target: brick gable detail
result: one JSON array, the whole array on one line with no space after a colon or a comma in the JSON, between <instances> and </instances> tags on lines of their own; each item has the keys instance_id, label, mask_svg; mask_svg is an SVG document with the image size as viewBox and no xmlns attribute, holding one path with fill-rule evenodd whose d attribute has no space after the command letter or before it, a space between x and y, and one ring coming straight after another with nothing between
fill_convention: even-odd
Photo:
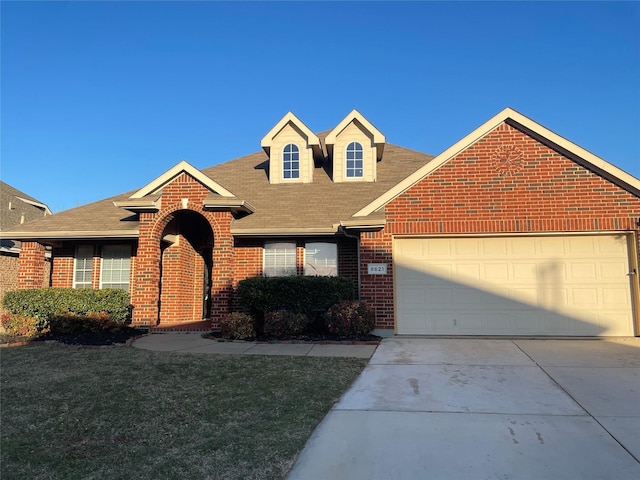
<instances>
[{"instance_id":1,"label":"brick gable detail","mask_svg":"<svg viewBox=\"0 0 640 480\"><path fill-rule=\"evenodd\" d=\"M392 241L394 236L411 235L440 235L510 233L639 231L636 223L640 214L640 199L600 176L509 125L503 123L482 138L387 204L385 208L387 223L384 231L363 233L361 254L362 298L371 302L377 310L377 328L394 328ZM380 276L367 275L366 263L388 263L388 275Z\"/></svg>"},{"instance_id":2,"label":"brick gable detail","mask_svg":"<svg viewBox=\"0 0 640 480\"><path fill-rule=\"evenodd\" d=\"M233 276L233 239L230 233L231 213L206 211L202 206L209 190L188 174L182 173L162 189L162 210L155 213L140 213L139 240L132 294L132 302L135 306L134 319L135 324L154 326L158 324L161 306L159 305L160 289L161 241L166 226L182 211L187 210L198 213L208 222L213 233L213 262L214 268L211 291L212 301L211 319L213 328L217 327L221 318L228 313L231 299ZM171 266L165 279L178 285L189 285L188 289L193 291L193 300L202 290L194 283L195 269L202 266L192 249L184 248L176 255L182 259ZM186 298L164 298L162 307L164 312L170 312L165 319L172 322L190 322L194 321L193 312L201 307L201 303L190 313L177 305ZM184 268L180 262L186 262Z\"/></svg>"}]
</instances>

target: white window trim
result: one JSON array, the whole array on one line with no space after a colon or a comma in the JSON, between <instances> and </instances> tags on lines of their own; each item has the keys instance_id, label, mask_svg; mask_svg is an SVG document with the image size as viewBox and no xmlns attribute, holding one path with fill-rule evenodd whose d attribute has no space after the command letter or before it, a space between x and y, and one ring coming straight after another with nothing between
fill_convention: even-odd
<instances>
[{"instance_id":1,"label":"white window trim","mask_svg":"<svg viewBox=\"0 0 640 480\"><path fill-rule=\"evenodd\" d=\"M76 289L80 287L81 288L92 288L93 284L93 259L95 252L93 245L82 244L75 247L74 256L73 272L72 281L72 288ZM89 282L76 282L76 276L78 265L78 250L83 247L85 247L91 250L90 263L91 267L90 274L90 278Z\"/></svg>"},{"instance_id":2,"label":"white window trim","mask_svg":"<svg viewBox=\"0 0 640 480\"><path fill-rule=\"evenodd\" d=\"M300 181L301 177L301 169L300 160L301 156L300 153L300 149L297 144L293 143L288 143L283 147L282 152L282 180L286 182L294 181ZM290 155L294 153L298 153L298 167L297 171L298 175L297 177L293 177L285 178L285 170L284 166L285 162L285 149L289 146L294 146L297 150L297 152L289 152ZM289 170L290 174L297 170ZM293 162L290 159L289 162Z\"/></svg>"},{"instance_id":3,"label":"white window trim","mask_svg":"<svg viewBox=\"0 0 640 480\"><path fill-rule=\"evenodd\" d=\"M364 148L360 142L356 141L350 141L346 146L344 152L344 178L348 181L359 180L364 179L365 175ZM362 159L358 159L362 162L362 175L358 176L349 176L348 173L349 168L348 167L348 161L347 154L350 145L355 143L358 146L362 155ZM352 169L357 171L357 168Z\"/></svg>"},{"instance_id":4,"label":"white window trim","mask_svg":"<svg viewBox=\"0 0 640 480\"><path fill-rule=\"evenodd\" d=\"M116 244L112 245L104 245L102 248L102 252L100 260L100 278L99 287L100 289L107 288L114 288L114 287L107 286L113 284L108 282L106 288L104 285L103 278L105 270L104 267L104 252L105 248L112 247L124 247L128 248L129 254L129 275L127 281L128 286L126 290L129 291L131 290L131 266L132 250L130 245L126 244Z\"/></svg>"},{"instance_id":5,"label":"white window trim","mask_svg":"<svg viewBox=\"0 0 640 480\"><path fill-rule=\"evenodd\" d=\"M263 263L262 274L264 277L275 276L280 276L282 275L267 274L267 245L270 244L281 244L281 243L293 245L294 251L294 259L295 273L287 276L298 276L297 255L297 241L265 241L263 245Z\"/></svg>"}]
</instances>

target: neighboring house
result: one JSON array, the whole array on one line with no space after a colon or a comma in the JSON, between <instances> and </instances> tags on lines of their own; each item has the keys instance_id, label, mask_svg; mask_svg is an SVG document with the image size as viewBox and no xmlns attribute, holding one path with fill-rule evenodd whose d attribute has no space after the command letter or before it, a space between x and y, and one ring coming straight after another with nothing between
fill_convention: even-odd
<instances>
[{"instance_id":1,"label":"neighboring house","mask_svg":"<svg viewBox=\"0 0 640 480\"><path fill-rule=\"evenodd\" d=\"M384 135L355 109L331 131L316 135L297 117L289 112L261 140L263 151L200 170L183 161L137 190L19 226L2 235L24 241L20 257L20 289L41 285L44 279L25 272L41 272L46 246L51 246L53 258L52 287L129 289L134 307L133 323L142 326L172 326L208 319L215 330L220 319L238 305L233 291L241 279L258 275L340 275L354 280L359 298L375 307L377 334L622 336L639 335L638 243L640 208L640 180L512 110L505 109L436 157L387 143Z\"/></svg>"},{"instance_id":2,"label":"neighboring house","mask_svg":"<svg viewBox=\"0 0 640 480\"><path fill-rule=\"evenodd\" d=\"M4 182L0 181L0 233L10 228L52 214L47 205L27 195ZM0 241L0 300L6 292L18 288L18 257L20 252L21 244L20 240L2 237ZM43 281L41 286L49 286L48 279L50 269L50 263L48 259L44 264Z\"/></svg>"}]
</instances>

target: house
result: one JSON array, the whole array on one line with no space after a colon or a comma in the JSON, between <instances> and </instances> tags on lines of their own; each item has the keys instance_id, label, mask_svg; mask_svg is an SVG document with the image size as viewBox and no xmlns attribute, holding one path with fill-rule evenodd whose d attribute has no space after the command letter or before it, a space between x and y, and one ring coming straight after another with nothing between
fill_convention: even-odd
<instances>
[{"instance_id":1,"label":"house","mask_svg":"<svg viewBox=\"0 0 640 480\"><path fill-rule=\"evenodd\" d=\"M0 232L4 232L9 228L52 214L47 205L20 191L4 182L0 181ZM0 243L0 300L6 291L18 289L17 275L18 271L18 258L21 246L21 241L10 238L1 238ZM48 277L50 270L50 264L47 259L44 265L43 286L48 285Z\"/></svg>"},{"instance_id":2,"label":"house","mask_svg":"<svg viewBox=\"0 0 640 480\"><path fill-rule=\"evenodd\" d=\"M139 189L25 224L3 233L24 242L20 255L19 288L41 286L45 247L53 249L52 287L123 288L131 291L134 325L152 327L193 326L204 319L214 330L222 317L237 305L233 290L242 279L258 275L338 275L353 279L359 297L375 307L377 334L483 335L626 336L640 335L638 274L640 219L640 180L508 107L435 157L388 143L381 132L355 109L327 133L315 133L291 112L284 116L261 140L262 151L201 170L183 161Z\"/></svg>"}]
</instances>

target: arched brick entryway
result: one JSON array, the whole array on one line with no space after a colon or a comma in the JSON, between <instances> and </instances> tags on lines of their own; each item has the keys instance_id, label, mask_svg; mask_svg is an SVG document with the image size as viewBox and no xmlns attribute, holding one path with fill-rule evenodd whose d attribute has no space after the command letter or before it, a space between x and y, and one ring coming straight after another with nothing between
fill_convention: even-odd
<instances>
[{"instance_id":1,"label":"arched brick entryway","mask_svg":"<svg viewBox=\"0 0 640 480\"><path fill-rule=\"evenodd\" d=\"M221 317L228 313L232 287L233 240L229 231L231 213L222 211L212 212L190 203L189 208L182 208L181 204L168 207L157 213L141 213L139 244L133 286L134 324L155 327L183 325L187 330L190 324L201 323L203 319L211 320L210 328L216 328Z\"/></svg>"},{"instance_id":2,"label":"arched brick entryway","mask_svg":"<svg viewBox=\"0 0 640 480\"><path fill-rule=\"evenodd\" d=\"M214 237L211 226L203 216L191 210L181 210L174 213L162 233L160 242L161 262L160 260L159 325L189 323L211 318L211 289Z\"/></svg>"}]
</instances>

